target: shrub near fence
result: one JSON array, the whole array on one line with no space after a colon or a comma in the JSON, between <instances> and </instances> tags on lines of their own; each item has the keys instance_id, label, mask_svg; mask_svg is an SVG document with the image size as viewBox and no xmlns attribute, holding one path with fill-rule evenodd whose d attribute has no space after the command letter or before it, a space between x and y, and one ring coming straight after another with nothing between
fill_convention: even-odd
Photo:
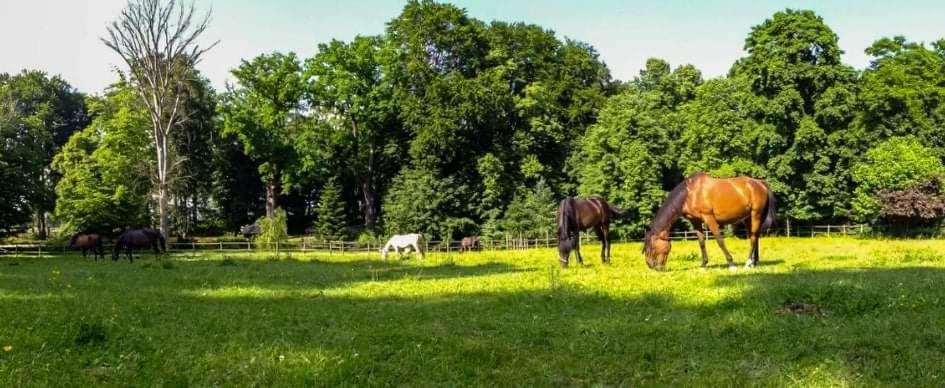
<instances>
[{"instance_id":1,"label":"shrub near fence","mask_svg":"<svg viewBox=\"0 0 945 388\"><path fill-rule=\"evenodd\" d=\"M325 252L329 254L363 253L378 252L383 247L382 243L369 243L350 241L325 241L305 238L300 241L280 242L277 247L264 248L259 244L249 241L189 242L167 242L168 251L176 253L225 252L272 250L276 248L284 252ZM833 225L793 226L789 227L773 228L767 235L799 237L861 235L873 232L867 225ZM496 239L482 238L481 250L518 250L557 247L556 237L550 234L542 238L527 238L519 236L505 235ZM39 256L79 251L65 245L29 244L0 245L0 255L22 255ZM459 241L427 241L425 249L429 252L455 253L461 250ZM693 240L697 238L694 230L672 232L673 240ZM591 233L581 233L582 243L594 243L597 237ZM612 242L641 242L641 239L618 238ZM111 252L114 245L105 244L106 252ZM707 238L712 238L711 232L705 230ZM723 231L723 235L728 235L729 231ZM744 233L735 232L739 236Z\"/></svg>"}]
</instances>

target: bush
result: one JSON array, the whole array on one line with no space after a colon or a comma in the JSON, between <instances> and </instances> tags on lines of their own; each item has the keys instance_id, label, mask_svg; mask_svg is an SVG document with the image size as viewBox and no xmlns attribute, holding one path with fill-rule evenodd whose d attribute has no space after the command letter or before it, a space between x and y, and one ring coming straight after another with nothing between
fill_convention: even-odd
<instances>
[{"instance_id":1,"label":"bush","mask_svg":"<svg viewBox=\"0 0 945 388\"><path fill-rule=\"evenodd\" d=\"M261 247L269 249L274 249L278 250L278 245L288 241L287 222L287 217L286 213L283 209L279 208L272 217L262 217L255 223L260 226L262 231L257 238L256 241Z\"/></svg>"},{"instance_id":2,"label":"bush","mask_svg":"<svg viewBox=\"0 0 945 388\"><path fill-rule=\"evenodd\" d=\"M853 168L852 177L857 186L854 192L853 209L855 217L861 221L876 222L880 220L883 205L878 197L879 193L905 189L920 182L929 181L936 177L945 175L945 167L933 150L925 146L917 138L907 137L896 137L886 140L867 152L865 160Z\"/></svg>"}]
</instances>

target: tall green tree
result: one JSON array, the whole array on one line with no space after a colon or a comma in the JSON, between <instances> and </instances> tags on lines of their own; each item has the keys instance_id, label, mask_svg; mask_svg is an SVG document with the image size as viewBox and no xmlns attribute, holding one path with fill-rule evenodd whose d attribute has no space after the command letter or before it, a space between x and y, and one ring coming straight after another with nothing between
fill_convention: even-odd
<instances>
[{"instance_id":1,"label":"tall green tree","mask_svg":"<svg viewBox=\"0 0 945 388\"><path fill-rule=\"evenodd\" d=\"M345 205L341 193L341 188L335 179L331 179L323 188L319 198L316 225L316 232L320 238L330 240L342 240L346 237L346 222Z\"/></svg>"},{"instance_id":2,"label":"tall green tree","mask_svg":"<svg viewBox=\"0 0 945 388\"><path fill-rule=\"evenodd\" d=\"M330 147L334 159L345 160L338 172L352 177L356 183L361 212L366 228L374 230L380 208L380 196L404 163L409 136L398 117L399 105L394 95L394 81L398 68L398 57L393 48L381 37L357 37L350 44L335 40L327 44L321 44L315 56L306 61L305 72L307 79L311 80L307 88L310 105L319 112L328 128L337 133L329 137L337 142ZM314 152L325 152L324 147L313 141L307 144L317 146L305 148Z\"/></svg>"},{"instance_id":3,"label":"tall green tree","mask_svg":"<svg viewBox=\"0 0 945 388\"><path fill-rule=\"evenodd\" d=\"M231 73L237 80L237 85L229 86L221 101L219 111L223 119L222 135L234 135L242 143L245 153L255 160L266 187L266 215L271 217L278 206L278 198L282 191L283 175L294 168L297 160L293 140L298 134L302 125L302 98L304 90L301 65L295 54L274 54L257 56L251 61L245 61Z\"/></svg>"},{"instance_id":4,"label":"tall green tree","mask_svg":"<svg viewBox=\"0 0 945 388\"><path fill-rule=\"evenodd\" d=\"M755 95L762 100L755 118L761 124L757 127L769 133L751 135L763 142L757 145L771 151L764 168L768 171L765 177L786 204L788 217L803 220L828 219L843 215L850 204L843 193L849 191L849 176L842 157L834 151L846 149L846 131L855 114L855 70L842 63L837 35L812 11L791 9L776 14L753 28L743 47L748 55L738 60L730 71L730 77L745 77Z\"/></svg>"},{"instance_id":5,"label":"tall green tree","mask_svg":"<svg viewBox=\"0 0 945 388\"><path fill-rule=\"evenodd\" d=\"M171 136L172 150L176 155L175 178L171 183L171 194L173 198L173 227L181 236L186 236L199 227L200 221L208 221L214 211L211 206L212 178L215 167L213 154L214 138L218 131L216 127L216 95L208 79L197 76L188 84L181 110L186 118L180 124L180 128Z\"/></svg>"},{"instance_id":6,"label":"tall green tree","mask_svg":"<svg viewBox=\"0 0 945 388\"><path fill-rule=\"evenodd\" d=\"M899 136L915 136L924 144L940 149L945 147L943 132L945 128L945 53L935 47L945 46L945 43L938 43L930 49L924 45L907 41L903 36L891 38L882 38L866 49L866 53L875 58L861 77L858 99L858 116L854 128L857 132L861 148L890 137Z\"/></svg>"},{"instance_id":7,"label":"tall green tree","mask_svg":"<svg viewBox=\"0 0 945 388\"><path fill-rule=\"evenodd\" d=\"M11 170L10 174L17 174L19 178L7 182L19 182L26 202L16 206L21 210L33 213L39 238L45 238L48 233L47 216L55 207L55 186L59 177L50 167L54 156L73 133L88 124L88 117L85 105L85 97L58 76L49 77L43 72L25 70L17 75L0 77L0 114L6 117L6 134L11 140L10 146L19 150L11 150L9 166L18 165L19 172Z\"/></svg>"},{"instance_id":8,"label":"tall green tree","mask_svg":"<svg viewBox=\"0 0 945 388\"><path fill-rule=\"evenodd\" d=\"M153 161L150 136L140 129L150 123L145 109L135 92L123 82L111 86L103 97L90 99L89 108L94 119L88 127L72 136L55 159L53 166L62 176L56 187L58 198L56 205L56 215L63 223L63 229L72 232L85 231L110 232L115 228L150 226L149 202L152 185L149 171Z\"/></svg>"}]
</instances>

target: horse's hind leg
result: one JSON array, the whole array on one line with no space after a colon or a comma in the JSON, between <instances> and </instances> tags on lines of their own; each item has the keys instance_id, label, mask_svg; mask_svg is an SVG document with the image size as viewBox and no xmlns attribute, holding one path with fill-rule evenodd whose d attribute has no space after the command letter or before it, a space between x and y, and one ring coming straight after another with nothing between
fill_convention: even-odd
<instances>
[{"instance_id":1,"label":"horse's hind leg","mask_svg":"<svg viewBox=\"0 0 945 388\"><path fill-rule=\"evenodd\" d=\"M753 214L747 223L750 242L750 248L748 258L745 265L746 268L751 268L757 265L759 260L759 239L761 222L761 213L759 212L757 217Z\"/></svg>"},{"instance_id":2,"label":"horse's hind leg","mask_svg":"<svg viewBox=\"0 0 945 388\"><path fill-rule=\"evenodd\" d=\"M606 264L609 263L609 252L608 235L605 228L602 226L598 226L595 230L597 236L601 242L601 257L602 263Z\"/></svg>"}]
</instances>

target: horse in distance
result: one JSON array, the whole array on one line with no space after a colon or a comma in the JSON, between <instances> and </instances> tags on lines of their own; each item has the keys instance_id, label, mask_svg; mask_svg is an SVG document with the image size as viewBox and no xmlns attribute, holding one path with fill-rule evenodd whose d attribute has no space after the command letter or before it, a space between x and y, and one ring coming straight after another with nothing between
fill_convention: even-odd
<instances>
[{"instance_id":1,"label":"horse in distance","mask_svg":"<svg viewBox=\"0 0 945 388\"><path fill-rule=\"evenodd\" d=\"M397 235L393 235L388 241L381 251L383 260L387 261L388 257L388 252L392 249L400 256L402 256L401 249L412 249L416 252L419 259L423 259L424 253L424 242L422 234L411 233L413 234Z\"/></svg>"},{"instance_id":2,"label":"horse in distance","mask_svg":"<svg viewBox=\"0 0 945 388\"><path fill-rule=\"evenodd\" d=\"M461 252L464 252L481 249L481 240L479 236L472 236L470 237L465 237L461 240L460 244Z\"/></svg>"},{"instance_id":3,"label":"horse in distance","mask_svg":"<svg viewBox=\"0 0 945 388\"><path fill-rule=\"evenodd\" d=\"M601 252L601 259L604 264L610 263L610 255L611 249L609 225L613 219L622 215L624 211L611 205L603 198L594 196L586 198L566 198L562 200L557 211L556 219L559 250L559 261L562 267L566 268L569 263L570 254L573 250L579 263L583 265L583 259L580 253L580 232L592 228L602 243Z\"/></svg>"},{"instance_id":4,"label":"horse in distance","mask_svg":"<svg viewBox=\"0 0 945 388\"><path fill-rule=\"evenodd\" d=\"M105 257L105 254L103 246L102 236L96 233L78 233L71 238L70 242L70 246L81 250L84 259L87 259L87 253L91 251L96 262L101 257L104 261Z\"/></svg>"},{"instance_id":5,"label":"horse in distance","mask_svg":"<svg viewBox=\"0 0 945 388\"><path fill-rule=\"evenodd\" d=\"M113 261L117 261L122 250L125 250L130 263L133 262L133 253L134 249L145 249L152 248L156 255L166 251L166 239L159 231L152 229L136 229L123 232L116 241L112 257Z\"/></svg>"},{"instance_id":6,"label":"horse in distance","mask_svg":"<svg viewBox=\"0 0 945 388\"><path fill-rule=\"evenodd\" d=\"M732 256L727 249L721 231L722 226L743 222L748 232L750 243L749 253L745 266L751 268L757 265L760 259L759 239L775 221L776 198L765 181L749 177L740 177L721 179L713 178L703 173L697 173L688 177L671 191L648 226L645 234L643 251L647 265L652 269L664 270L671 249L670 232L673 224L681 218L688 219L695 230L699 243L702 256L702 269L707 268L708 260L702 226L707 225L715 237L719 246L724 253L730 270L736 269Z\"/></svg>"}]
</instances>

